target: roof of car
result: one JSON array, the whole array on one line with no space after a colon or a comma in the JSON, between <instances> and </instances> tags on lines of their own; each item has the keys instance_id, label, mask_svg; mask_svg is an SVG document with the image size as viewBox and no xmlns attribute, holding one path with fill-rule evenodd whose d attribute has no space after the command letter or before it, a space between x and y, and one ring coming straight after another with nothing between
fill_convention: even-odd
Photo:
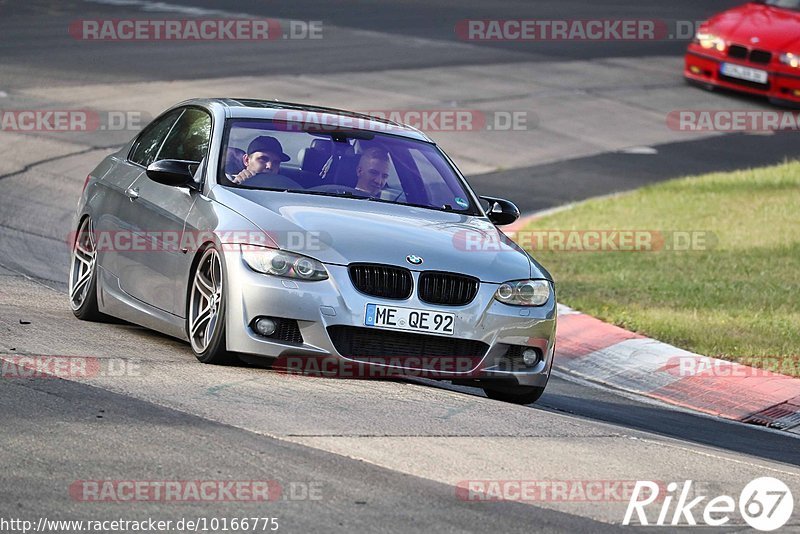
<instances>
[{"instance_id":1,"label":"roof of car","mask_svg":"<svg viewBox=\"0 0 800 534\"><path fill-rule=\"evenodd\" d=\"M332 126L330 120L344 127L351 124L353 129L383 132L424 141L432 142L428 136L416 128L386 119L362 113L326 107L279 101L242 98L210 98L192 100L182 104L194 103L203 105L216 104L226 108L228 116L235 118L262 118L271 119L278 118L289 121L296 121L314 123L319 120L323 120L323 126L328 127Z\"/></svg>"}]
</instances>

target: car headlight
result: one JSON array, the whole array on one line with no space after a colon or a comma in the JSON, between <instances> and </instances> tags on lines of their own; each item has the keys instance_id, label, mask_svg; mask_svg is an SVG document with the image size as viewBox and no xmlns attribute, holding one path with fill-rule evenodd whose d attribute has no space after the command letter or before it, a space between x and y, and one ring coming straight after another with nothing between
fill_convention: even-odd
<instances>
[{"instance_id":1,"label":"car headlight","mask_svg":"<svg viewBox=\"0 0 800 534\"><path fill-rule=\"evenodd\" d=\"M541 306L548 302L551 292L551 283L546 280L519 280L502 283L497 289L495 293L495 299L506 304L522 306Z\"/></svg>"},{"instance_id":2,"label":"car headlight","mask_svg":"<svg viewBox=\"0 0 800 534\"><path fill-rule=\"evenodd\" d=\"M328 278L325 268L319 261L297 254L275 249L263 248L258 248L251 246L242 246L242 257L246 264L255 271L272 275L310 281L323 280Z\"/></svg>"},{"instance_id":3,"label":"car headlight","mask_svg":"<svg viewBox=\"0 0 800 534\"><path fill-rule=\"evenodd\" d=\"M700 46L706 49L711 49L713 48L721 52L726 49L726 43L722 38L710 33L702 31L698 31L695 36L695 41L700 44Z\"/></svg>"},{"instance_id":4,"label":"car headlight","mask_svg":"<svg viewBox=\"0 0 800 534\"><path fill-rule=\"evenodd\" d=\"M780 62L794 68L800 68L800 55L791 53L784 53L779 55L779 60Z\"/></svg>"}]
</instances>

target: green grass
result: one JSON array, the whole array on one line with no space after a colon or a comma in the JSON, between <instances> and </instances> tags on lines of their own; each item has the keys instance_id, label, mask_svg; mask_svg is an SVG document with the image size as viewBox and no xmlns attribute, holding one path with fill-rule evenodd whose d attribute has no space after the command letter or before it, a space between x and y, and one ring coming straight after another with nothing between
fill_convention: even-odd
<instances>
[{"instance_id":1,"label":"green grass","mask_svg":"<svg viewBox=\"0 0 800 534\"><path fill-rule=\"evenodd\" d=\"M794 161L771 167L685 178L650 186L626 194L592 200L536 220L525 230L657 230L667 237L673 232L704 231L711 246L682 251L668 250L637 252L604 251L584 252L558 250L532 250L533 255L554 275L560 302L614 324L694 352L800 376L800 162ZM524 233L517 238L524 246Z\"/></svg>"}]
</instances>

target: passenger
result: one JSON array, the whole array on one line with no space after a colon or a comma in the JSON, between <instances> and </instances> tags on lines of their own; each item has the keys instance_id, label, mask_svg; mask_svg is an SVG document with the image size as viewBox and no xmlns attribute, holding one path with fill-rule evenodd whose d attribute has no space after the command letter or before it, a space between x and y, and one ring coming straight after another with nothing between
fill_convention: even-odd
<instances>
[{"instance_id":1,"label":"passenger","mask_svg":"<svg viewBox=\"0 0 800 534\"><path fill-rule=\"evenodd\" d=\"M269 136L259 136L249 144L247 152L243 157L244 169L240 172L231 178L232 181L240 184L259 174L275 175L280 173L280 168L281 162L285 162L291 159L288 155L284 153L281 144L276 138Z\"/></svg>"},{"instance_id":2,"label":"passenger","mask_svg":"<svg viewBox=\"0 0 800 534\"><path fill-rule=\"evenodd\" d=\"M389 170L390 160L388 152L384 149L376 147L372 147L365 150L360 157L358 165L356 169L357 183L355 189L366 193L372 197L377 198L381 196L381 193L389 177Z\"/></svg>"}]
</instances>

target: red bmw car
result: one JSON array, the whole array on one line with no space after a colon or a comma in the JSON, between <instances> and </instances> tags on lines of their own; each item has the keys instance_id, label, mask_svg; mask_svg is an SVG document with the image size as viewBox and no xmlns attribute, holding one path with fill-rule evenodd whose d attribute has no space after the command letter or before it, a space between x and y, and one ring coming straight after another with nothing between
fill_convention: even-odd
<instances>
[{"instance_id":1,"label":"red bmw car","mask_svg":"<svg viewBox=\"0 0 800 534\"><path fill-rule=\"evenodd\" d=\"M800 105L800 0L763 0L753 2L719 13L700 25L693 41L689 46L685 58L684 76L688 81L708 87L719 87L768 97L774 103L795 106Z\"/></svg>"}]
</instances>

